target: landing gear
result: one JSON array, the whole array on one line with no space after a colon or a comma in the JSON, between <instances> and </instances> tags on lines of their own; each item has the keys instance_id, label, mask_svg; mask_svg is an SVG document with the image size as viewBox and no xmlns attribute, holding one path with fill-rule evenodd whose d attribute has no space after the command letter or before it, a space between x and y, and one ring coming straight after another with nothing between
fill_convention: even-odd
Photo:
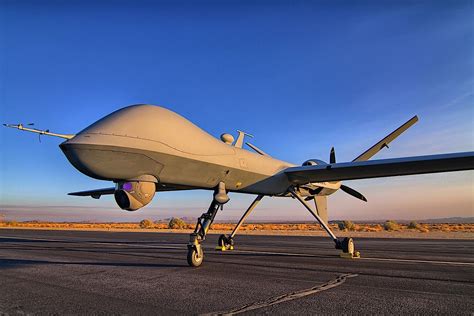
<instances>
[{"instance_id":1,"label":"landing gear","mask_svg":"<svg viewBox=\"0 0 474 316\"><path fill-rule=\"evenodd\" d=\"M336 249L340 249L343 251L339 254L341 258L347 258L349 259L360 258L360 252L355 250L353 239L349 237L339 240L336 244Z\"/></svg>"},{"instance_id":2,"label":"landing gear","mask_svg":"<svg viewBox=\"0 0 474 316\"><path fill-rule=\"evenodd\" d=\"M221 235L218 240L218 247L215 249L218 250L224 251L229 250L233 250L234 242L233 238L229 236L225 235Z\"/></svg>"},{"instance_id":3,"label":"landing gear","mask_svg":"<svg viewBox=\"0 0 474 316\"><path fill-rule=\"evenodd\" d=\"M187 261L189 265L193 267L197 267L201 265L203 261L204 255L202 248L199 244L197 247L188 247Z\"/></svg>"},{"instance_id":4,"label":"landing gear","mask_svg":"<svg viewBox=\"0 0 474 316\"><path fill-rule=\"evenodd\" d=\"M314 212L304 199L303 199L292 189L288 190L292 196L300 201L305 207L316 219L319 223L326 231L333 240L335 244L335 248L342 250L341 257L346 258L360 258L360 253L357 251L355 251L354 243L352 238L347 237L341 240L338 239L331 230L326 222L322 220L320 216Z\"/></svg>"},{"instance_id":5,"label":"landing gear","mask_svg":"<svg viewBox=\"0 0 474 316\"><path fill-rule=\"evenodd\" d=\"M347 237L343 239L341 243L341 248L344 253L354 253L354 246L353 239L348 237Z\"/></svg>"},{"instance_id":6,"label":"landing gear","mask_svg":"<svg viewBox=\"0 0 474 316\"><path fill-rule=\"evenodd\" d=\"M241 218L236 226L232 232L230 236L225 235L221 235L219 238L218 242L218 246L216 250L226 251L227 250L233 250L234 246L234 239L233 239L237 232L240 228L245 220L250 214L257 205L260 202L264 195L258 195L248 208Z\"/></svg>"},{"instance_id":7,"label":"landing gear","mask_svg":"<svg viewBox=\"0 0 474 316\"><path fill-rule=\"evenodd\" d=\"M218 210L222 205L214 199L211 204L207 212L203 214L199 217L194 232L190 236L190 241L188 245L188 249L187 260L189 265L193 267L197 267L201 265L203 261L204 255L201 244L205 239L207 233L216 215Z\"/></svg>"},{"instance_id":8,"label":"landing gear","mask_svg":"<svg viewBox=\"0 0 474 316\"><path fill-rule=\"evenodd\" d=\"M198 219L194 232L190 236L190 240L188 244L188 248L187 259L188 264L193 267L197 267L201 265L203 261L204 255L203 250L201 244L205 239L207 233L210 227L213 222L218 210L223 207L223 205L229 201L229 197L228 197L224 182L219 182L218 186L216 187L213 200L207 212L202 214Z\"/></svg>"}]
</instances>

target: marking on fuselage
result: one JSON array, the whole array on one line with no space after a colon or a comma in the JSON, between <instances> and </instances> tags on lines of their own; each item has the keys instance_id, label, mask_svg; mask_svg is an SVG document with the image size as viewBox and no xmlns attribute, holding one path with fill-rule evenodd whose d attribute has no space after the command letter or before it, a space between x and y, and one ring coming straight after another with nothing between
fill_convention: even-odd
<instances>
[{"instance_id":1,"label":"marking on fuselage","mask_svg":"<svg viewBox=\"0 0 474 316\"><path fill-rule=\"evenodd\" d=\"M243 306L229 311L205 314L202 315L233 315L267 307L285 302L302 298L320 292L328 290L341 285L345 283L348 278L353 278L357 276L357 274L343 274L334 279L329 281L323 284L315 286L311 288L298 291L273 297L260 301Z\"/></svg>"},{"instance_id":2,"label":"marking on fuselage","mask_svg":"<svg viewBox=\"0 0 474 316\"><path fill-rule=\"evenodd\" d=\"M240 167L246 169L247 169L247 163L245 159L244 158L240 158L239 161Z\"/></svg>"}]
</instances>

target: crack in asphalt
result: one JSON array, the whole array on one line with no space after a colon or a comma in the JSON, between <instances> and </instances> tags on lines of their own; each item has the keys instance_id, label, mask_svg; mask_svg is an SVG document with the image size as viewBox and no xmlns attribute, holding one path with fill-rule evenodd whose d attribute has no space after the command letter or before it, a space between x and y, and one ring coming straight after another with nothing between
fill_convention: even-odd
<instances>
[{"instance_id":1,"label":"crack in asphalt","mask_svg":"<svg viewBox=\"0 0 474 316\"><path fill-rule=\"evenodd\" d=\"M335 279L329 281L321 285L318 285L308 289L296 291L291 293L281 295L263 300L263 301L256 302L249 304L243 306L229 311L203 314L201 316L221 315L234 315L250 311L267 307L289 301L302 298L320 292L328 290L341 285L349 278L352 278L358 276L357 274L352 274L343 274L339 276Z\"/></svg>"}]
</instances>

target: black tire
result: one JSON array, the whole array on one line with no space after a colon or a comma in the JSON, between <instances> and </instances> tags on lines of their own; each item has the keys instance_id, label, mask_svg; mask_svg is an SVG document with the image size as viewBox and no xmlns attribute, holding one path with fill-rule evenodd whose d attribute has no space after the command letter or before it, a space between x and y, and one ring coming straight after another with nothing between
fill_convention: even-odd
<instances>
[{"instance_id":1,"label":"black tire","mask_svg":"<svg viewBox=\"0 0 474 316\"><path fill-rule=\"evenodd\" d=\"M343 239L342 244L342 249L344 253L354 253L354 246L353 239L349 237L347 237Z\"/></svg>"},{"instance_id":2,"label":"black tire","mask_svg":"<svg viewBox=\"0 0 474 316\"><path fill-rule=\"evenodd\" d=\"M233 239L228 236L224 235L221 235L218 240L218 246L222 248L223 247L228 250L232 245L233 247L234 243Z\"/></svg>"},{"instance_id":3,"label":"black tire","mask_svg":"<svg viewBox=\"0 0 474 316\"><path fill-rule=\"evenodd\" d=\"M197 247L199 250L196 249L196 247L188 247L187 260L188 264L192 267L198 267L202 264L204 256L204 254L201 247Z\"/></svg>"},{"instance_id":4,"label":"black tire","mask_svg":"<svg viewBox=\"0 0 474 316\"><path fill-rule=\"evenodd\" d=\"M218 246L221 247L225 247L225 242L226 236L224 235L220 235L218 239Z\"/></svg>"}]
</instances>

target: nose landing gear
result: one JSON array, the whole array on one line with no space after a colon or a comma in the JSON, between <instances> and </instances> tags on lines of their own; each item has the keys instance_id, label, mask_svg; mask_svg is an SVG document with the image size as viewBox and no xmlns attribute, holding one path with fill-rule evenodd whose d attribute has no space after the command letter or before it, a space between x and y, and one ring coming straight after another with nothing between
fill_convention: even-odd
<instances>
[{"instance_id":1,"label":"nose landing gear","mask_svg":"<svg viewBox=\"0 0 474 316\"><path fill-rule=\"evenodd\" d=\"M207 212L201 215L198 219L195 230L190 236L190 241L188 245L188 249L187 260L188 264L193 267L197 267L201 265L203 261L204 255L201 244L205 239L207 233L216 215L218 210L222 205L214 199L211 204Z\"/></svg>"},{"instance_id":2,"label":"nose landing gear","mask_svg":"<svg viewBox=\"0 0 474 316\"><path fill-rule=\"evenodd\" d=\"M203 250L201 244L205 239L207 233L210 227L213 222L218 210L223 207L223 205L229 201L229 198L226 191L224 182L220 182L216 188L213 200L207 212L201 215L198 219L194 232L190 236L190 240L188 246L187 261L189 265L193 267L197 267L201 265L203 261L204 255Z\"/></svg>"}]
</instances>

